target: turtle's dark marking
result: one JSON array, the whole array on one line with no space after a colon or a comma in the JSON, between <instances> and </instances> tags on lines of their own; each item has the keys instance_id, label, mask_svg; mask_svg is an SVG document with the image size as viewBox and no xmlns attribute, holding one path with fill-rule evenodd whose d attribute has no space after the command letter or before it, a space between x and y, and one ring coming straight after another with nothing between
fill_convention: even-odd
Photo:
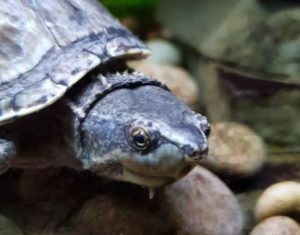
<instances>
[{"instance_id":1,"label":"turtle's dark marking","mask_svg":"<svg viewBox=\"0 0 300 235\"><path fill-rule=\"evenodd\" d=\"M108 60L109 57L107 56L106 52L103 47L103 46L99 44L95 44L93 45L88 48L87 48L83 50L98 57L99 59L100 57L100 60L104 62Z\"/></svg>"},{"instance_id":2,"label":"turtle's dark marking","mask_svg":"<svg viewBox=\"0 0 300 235\"><path fill-rule=\"evenodd\" d=\"M14 95L13 102L12 101L13 110L16 112L26 108L29 108L47 103L46 101L47 101L55 96L58 90L64 90L67 88L53 83L51 79L44 79L38 83L33 85L33 86L19 92ZM33 90L35 90L35 93L32 93ZM47 90L50 89L50 91Z\"/></svg>"},{"instance_id":3,"label":"turtle's dark marking","mask_svg":"<svg viewBox=\"0 0 300 235\"><path fill-rule=\"evenodd\" d=\"M42 96L33 103L29 103L28 105L24 107L24 105L20 105L18 101L18 95L20 94L17 94L13 100L11 101L13 101L11 105L12 105L12 109L16 112L20 111L23 108L31 107L35 105L36 106L41 104L46 103L47 99L48 98L44 95Z\"/></svg>"},{"instance_id":4,"label":"turtle's dark marking","mask_svg":"<svg viewBox=\"0 0 300 235\"><path fill-rule=\"evenodd\" d=\"M7 46L3 47L0 47L0 58L3 60L9 60L13 59L13 56L17 54L21 54L23 51L21 46L15 41L16 39L16 37L20 37L20 35L18 35L20 31L19 29L12 26L7 25L3 25L5 26L0 27L0 44L3 45L5 44Z\"/></svg>"},{"instance_id":5,"label":"turtle's dark marking","mask_svg":"<svg viewBox=\"0 0 300 235\"><path fill-rule=\"evenodd\" d=\"M58 81L52 80L52 81L58 85L59 85L63 86L68 87L67 79L62 79Z\"/></svg>"},{"instance_id":6,"label":"turtle's dark marking","mask_svg":"<svg viewBox=\"0 0 300 235\"><path fill-rule=\"evenodd\" d=\"M87 16L82 9L81 9L72 2L73 1L66 0L66 3L70 6L71 12L70 16L69 16L71 21L76 21L79 25L83 25L87 23L86 22L88 18Z\"/></svg>"},{"instance_id":7,"label":"turtle's dark marking","mask_svg":"<svg viewBox=\"0 0 300 235\"><path fill-rule=\"evenodd\" d=\"M74 68L71 72L72 75L74 75L81 71L82 70L78 67Z\"/></svg>"},{"instance_id":8,"label":"turtle's dark marking","mask_svg":"<svg viewBox=\"0 0 300 235\"><path fill-rule=\"evenodd\" d=\"M132 33L127 30L124 30L124 28L118 28L108 27L107 29L107 33L109 36L108 41L113 40L116 36L116 35L121 38L130 38L134 35Z\"/></svg>"},{"instance_id":9,"label":"turtle's dark marking","mask_svg":"<svg viewBox=\"0 0 300 235\"><path fill-rule=\"evenodd\" d=\"M76 40L94 33L99 33L106 34L105 30L108 26L117 28L121 27L120 24L107 14L103 14L105 11L101 6L94 4L94 1L90 0L89 1L81 0L64 1L58 0L53 0L51 1L36 1L35 7L46 26L49 32L51 32L52 36L60 47L65 47L63 46L69 45ZM78 12L75 5L80 6L86 6L80 8L79 18L77 15ZM76 20L73 20L75 16ZM56 27L52 27L53 24Z\"/></svg>"},{"instance_id":10,"label":"turtle's dark marking","mask_svg":"<svg viewBox=\"0 0 300 235\"><path fill-rule=\"evenodd\" d=\"M28 80L32 77L34 77L35 80L34 74L37 73L42 73L41 68L46 65L46 61L53 61L55 56L57 55L55 52L55 48L53 47L46 51L45 53L38 63L33 67L29 70L19 75L14 80L13 78L9 81L4 81L4 82L0 80L0 94L6 92L15 92L16 87L18 86L22 86L22 84L28 83L30 84L31 80L29 83Z\"/></svg>"}]
</instances>

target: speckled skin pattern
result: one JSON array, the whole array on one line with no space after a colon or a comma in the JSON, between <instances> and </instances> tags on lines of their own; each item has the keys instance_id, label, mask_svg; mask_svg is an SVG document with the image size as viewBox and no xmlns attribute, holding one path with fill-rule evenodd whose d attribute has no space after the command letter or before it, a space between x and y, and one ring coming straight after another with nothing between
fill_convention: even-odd
<instances>
[{"instance_id":1,"label":"speckled skin pattern","mask_svg":"<svg viewBox=\"0 0 300 235\"><path fill-rule=\"evenodd\" d=\"M182 102L177 99L166 87L153 79L132 71L126 72L125 60L133 58L137 59L145 57L148 52L145 46L121 25L95 0L8 0L1 3L0 18L0 173L11 167L30 168L43 168L52 166L65 166L80 170L90 170L99 175L151 187L161 186L170 183L183 176L206 155L209 126L205 117L193 112Z\"/></svg>"}]
</instances>

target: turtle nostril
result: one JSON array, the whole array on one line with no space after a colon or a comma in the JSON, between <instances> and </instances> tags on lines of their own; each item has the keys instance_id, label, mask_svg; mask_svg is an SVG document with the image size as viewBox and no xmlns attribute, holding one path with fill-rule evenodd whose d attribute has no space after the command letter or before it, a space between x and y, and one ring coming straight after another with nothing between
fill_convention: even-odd
<instances>
[{"instance_id":1,"label":"turtle nostril","mask_svg":"<svg viewBox=\"0 0 300 235\"><path fill-rule=\"evenodd\" d=\"M199 148L196 148L196 151L192 146L186 145L183 150L185 150L184 151L186 158L187 161L194 164L203 159L206 158L208 151L208 147L206 146L202 146L202 149L199 145Z\"/></svg>"},{"instance_id":2,"label":"turtle nostril","mask_svg":"<svg viewBox=\"0 0 300 235\"><path fill-rule=\"evenodd\" d=\"M201 159L205 158L208 152L208 148L205 148L205 149L194 151L189 155L190 158L196 161L203 160Z\"/></svg>"},{"instance_id":3,"label":"turtle nostril","mask_svg":"<svg viewBox=\"0 0 300 235\"><path fill-rule=\"evenodd\" d=\"M189 157L194 160L199 160L200 154L196 151L192 153L192 155L191 153Z\"/></svg>"}]
</instances>

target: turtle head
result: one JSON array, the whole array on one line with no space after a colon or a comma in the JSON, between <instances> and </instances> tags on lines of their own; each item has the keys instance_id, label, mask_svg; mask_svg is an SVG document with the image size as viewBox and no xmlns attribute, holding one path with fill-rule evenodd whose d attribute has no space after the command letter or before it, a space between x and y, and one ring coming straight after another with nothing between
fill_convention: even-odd
<instances>
[{"instance_id":1,"label":"turtle head","mask_svg":"<svg viewBox=\"0 0 300 235\"><path fill-rule=\"evenodd\" d=\"M113 91L98 101L87 115L82 125L82 143L84 150L85 168L92 170L98 174L112 178L150 187L155 187L172 183L186 174L207 155L208 146L207 139L209 132L209 125L205 117L192 111L182 102L177 99L171 92L167 91L160 87L150 85L146 85L129 89L124 88Z\"/></svg>"}]
</instances>

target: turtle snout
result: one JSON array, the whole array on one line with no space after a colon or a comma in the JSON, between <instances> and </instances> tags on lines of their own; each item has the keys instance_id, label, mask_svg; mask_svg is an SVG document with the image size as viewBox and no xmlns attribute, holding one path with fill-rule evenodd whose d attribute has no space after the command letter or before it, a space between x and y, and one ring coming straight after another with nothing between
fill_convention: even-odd
<instances>
[{"instance_id":1,"label":"turtle snout","mask_svg":"<svg viewBox=\"0 0 300 235\"><path fill-rule=\"evenodd\" d=\"M195 151L190 154L189 157L190 158L195 161L199 161L207 157L208 151L208 147L198 150Z\"/></svg>"},{"instance_id":2,"label":"turtle snout","mask_svg":"<svg viewBox=\"0 0 300 235\"><path fill-rule=\"evenodd\" d=\"M183 150L185 154L186 158L187 161L193 163L197 163L201 161L202 160L207 157L208 151L208 145L206 144L201 146L194 148L196 147L189 146L189 145L184 147Z\"/></svg>"}]
</instances>

